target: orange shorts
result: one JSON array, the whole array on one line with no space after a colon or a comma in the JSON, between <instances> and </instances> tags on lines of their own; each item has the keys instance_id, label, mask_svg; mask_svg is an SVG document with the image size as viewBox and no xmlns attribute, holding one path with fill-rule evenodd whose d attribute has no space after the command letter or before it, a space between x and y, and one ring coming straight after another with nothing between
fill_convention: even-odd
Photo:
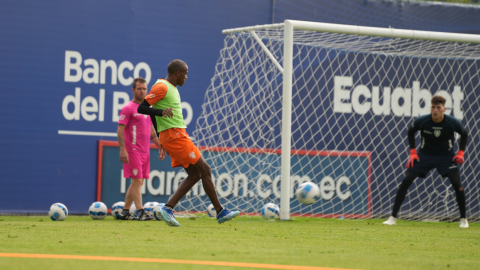
<instances>
[{"instance_id":1,"label":"orange shorts","mask_svg":"<svg viewBox=\"0 0 480 270\"><path fill-rule=\"evenodd\" d=\"M178 167L182 166L188 168L190 164L195 164L199 160L201 156L199 151L197 147L192 142L189 137L181 137L167 142L165 142L162 144L166 151L169 155L171 159L172 163L172 167Z\"/></svg>"}]
</instances>

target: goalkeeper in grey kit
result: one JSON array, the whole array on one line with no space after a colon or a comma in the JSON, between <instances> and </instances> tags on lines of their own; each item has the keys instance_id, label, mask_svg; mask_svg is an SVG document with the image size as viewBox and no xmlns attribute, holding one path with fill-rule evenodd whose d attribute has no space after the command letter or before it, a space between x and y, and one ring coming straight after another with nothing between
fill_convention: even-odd
<instances>
[{"instance_id":1,"label":"goalkeeper in grey kit","mask_svg":"<svg viewBox=\"0 0 480 270\"><path fill-rule=\"evenodd\" d=\"M446 110L445 105L446 100L442 96L434 95L431 101L431 114L418 117L413 124L408 130L408 139L410 147L410 157L407 163L405 176L397 192L391 216L387 221L382 223L386 225L395 225L398 213L410 186L417 177L425 178L432 169L436 169L442 177L447 177L455 190L456 198L460 212L460 228L468 228L468 222L466 218L465 193L461 183L460 172L457 164L462 164L464 161L464 152L467 144L468 132L460 122L452 116L443 114ZM461 135L458 153L454 154L453 147L455 140L454 134L456 132ZM415 146L415 132L421 130L421 143L418 155Z\"/></svg>"}]
</instances>

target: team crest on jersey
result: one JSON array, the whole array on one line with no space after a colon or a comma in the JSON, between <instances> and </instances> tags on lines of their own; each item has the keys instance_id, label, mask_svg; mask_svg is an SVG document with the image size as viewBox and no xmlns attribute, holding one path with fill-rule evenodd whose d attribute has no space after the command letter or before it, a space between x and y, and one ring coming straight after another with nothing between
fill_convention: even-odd
<instances>
[{"instance_id":1,"label":"team crest on jersey","mask_svg":"<svg viewBox=\"0 0 480 270\"><path fill-rule=\"evenodd\" d=\"M135 176L138 174L138 169L133 169L132 171Z\"/></svg>"},{"instance_id":2,"label":"team crest on jersey","mask_svg":"<svg viewBox=\"0 0 480 270\"><path fill-rule=\"evenodd\" d=\"M438 137L441 135L441 130L435 130L434 133L435 136Z\"/></svg>"},{"instance_id":3,"label":"team crest on jersey","mask_svg":"<svg viewBox=\"0 0 480 270\"><path fill-rule=\"evenodd\" d=\"M193 159L197 158L196 157L195 153L193 151L189 153L189 157Z\"/></svg>"}]
</instances>

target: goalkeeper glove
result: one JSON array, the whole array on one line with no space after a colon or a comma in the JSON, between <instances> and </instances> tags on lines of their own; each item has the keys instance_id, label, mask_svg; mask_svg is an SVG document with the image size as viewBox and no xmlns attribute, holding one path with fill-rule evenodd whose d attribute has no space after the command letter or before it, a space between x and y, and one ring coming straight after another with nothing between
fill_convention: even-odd
<instances>
[{"instance_id":1,"label":"goalkeeper glove","mask_svg":"<svg viewBox=\"0 0 480 270\"><path fill-rule=\"evenodd\" d=\"M414 164L414 162L416 159L419 163L420 161L420 160L417 154L416 149L411 149L410 152L410 157L406 165L407 168L413 168Z\"/></svg>"},{"instance_id":2,"label":"goalkeeper glove","mask_svg":"<svg viewBox=\"0 0 480 270\"><path fill-rule=\"evenodd\" d=\"M463 150L459 150L457 153L457 155L453 158L453 162L459 164L465 163L464 162L464 152Z\"/></svg>"}]
</instances>

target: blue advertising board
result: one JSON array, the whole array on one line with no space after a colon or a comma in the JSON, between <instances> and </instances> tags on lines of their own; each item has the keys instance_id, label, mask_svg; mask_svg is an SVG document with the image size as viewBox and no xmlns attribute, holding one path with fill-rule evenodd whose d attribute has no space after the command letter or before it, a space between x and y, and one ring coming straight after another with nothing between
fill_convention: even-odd
<instances>
[{"instance_id":1,"label":"blue advertising board","mask_svg":"<svg viewBox=\"0 0 480 270\"><path fill-rule=\"evenodd\" d=\"M292 151L292 173L291 198L293 198L296 186L304 182L314 182L320 186L320 200L313 205L315 210L310 212L311 206L302 205L295 198L291 200L292 215L304 215L326 217L337 217L341 216L356 218L369 217L371 213L371 192L370 188L371 156L369 152L313 151ZM212 178L221 202L224 206L241 211L245 214L258 214L265 201L274 201L280 199L280 177L279 172L266 173L261 164L276 162L282 152L265 149L249 149L206 147L200 147L203 157L211 164L222 164L213 169ZM102 201L109 207L119 201L124 201L130 180L123 177L122 164L119 160L119 151L118 142L106 141L99 141L98 164L97 201ZM144 202L154 201L165 204L187 175L183 168L171 168L171 161L169 157L162 161L157 160L158 150L152 145L150 152L150 162L151 166L150 177L144 181L142 189L142 198ZM203 211L210 202L201 185L201 180L184 199L189 203L180 203L176 210L194 212ZM236 159L250 160L239 168Z\"/></svg>"},{"instance_id":2,"label":"blue advertising board","mask_svg":"<svg viewBox=\"0 0 480 270\"><path fill-rule=\"evenodd\" d=\"M180 89L188 134L193 134L202 111L202 102L215 70L215 65L224 42L223 29L282 22L287 19L393 28L468 33L480 33L480 8L412 2L370 1L343 1L339 4L330 0L263 0L156 1L152 0L61 1L57 0L47 1L18 0L14 1L3 1L0 11L0 77L3 87L0 100L0 213L45 213L54 202L63 202L72 214L86 214L88 207L96 198L97 152L98 140L114 140L116 135L118 111L124 103L132 98L130 82L136 76L147 77L151 86L153 81L166 75L166 67L170 61L177 58L186 61L189 66L188 82Z\"/></svg>"}]
</instances>

